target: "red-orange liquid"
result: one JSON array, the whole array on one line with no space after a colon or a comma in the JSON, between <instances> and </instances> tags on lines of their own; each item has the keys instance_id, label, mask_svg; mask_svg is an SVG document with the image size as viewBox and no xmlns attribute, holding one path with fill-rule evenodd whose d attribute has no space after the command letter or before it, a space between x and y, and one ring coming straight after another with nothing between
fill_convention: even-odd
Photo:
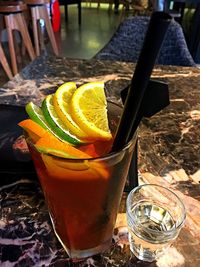
<instances>
[{"instance_id":1,"label":"red-orange liquid","mask_svg":"<svg viewBox=\"0 0 200 267\"><path fill-rule=\"evenodd\" d=\"M59 160L53 157L46 155L42 157L35 151L31 148L33 158L36 168L45 196L50 212L56 232L64 245L69 250L86 250L94 248L111 240L112 232L115 223L116 215L116 210L112 211L113 206L106 205L110 192L111 179L110 178L114 168L105 164L107 163L92 163L89 167L81 162L69 161L66 165L65 160L61 159ZM97 149L94 150L97 152L106 152L101 143L98 143ZM95 148L90 145L87 148L85 145L84 149L88 151Z\"/></svg>"},{"instance_id":2,"label":"red-orange liquid","mask_svg":"<svg viewBox=\"0 0 200 267\"><path fill-rule=\"evenodd\" d=\"M38 176L40 180L53 223L56 234L71 258L79 258L96 254L106 249L110 243L123 190L125 184L134 143L132 144L122 151L106 158L96 159L77 160L63 159L40 153L30 146L30 150L32 155ZM94 157L107 154L111 147L113 141L104 143L99 142L89 145L80 147L80 149ZM111 124L116 130L118 112L115 112Z\"/></svg>"}]
</instances>

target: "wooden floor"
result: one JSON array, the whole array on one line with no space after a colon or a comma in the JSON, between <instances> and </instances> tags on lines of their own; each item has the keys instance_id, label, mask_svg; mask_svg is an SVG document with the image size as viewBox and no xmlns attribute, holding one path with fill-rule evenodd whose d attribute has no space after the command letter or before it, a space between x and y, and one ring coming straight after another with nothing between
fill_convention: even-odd
<instances>
[{"instance_id":1,"label":"wooden floor","mask_svg":"<svg viewBox=\"0 0 200 267\"><path fill-rule=\"evenodd\" d=\"M114 14L114 5L110 11L108 4L101 4L99 8L97 3L92 3L90 6L89 2L82 4L82 22L80 27L78 24L78 11L76 6L69 6L68 15L68 22L65 21L64 11L63 7L60 7L61 13L61 30L55 34L59 49L60 56L72 58L90 59L107 43L115 31L119 23L121 18L121 14ZM0 85L2 85L9 80L8 79L3 70L0 64ZM24 57L22 61L19 68L25 67L30 61L28 57ZM48 43L46 43L47 53L51 53L51 48ZM7 44L5 41L4 47L7 52Z\"/></svg>"}]
</instances>

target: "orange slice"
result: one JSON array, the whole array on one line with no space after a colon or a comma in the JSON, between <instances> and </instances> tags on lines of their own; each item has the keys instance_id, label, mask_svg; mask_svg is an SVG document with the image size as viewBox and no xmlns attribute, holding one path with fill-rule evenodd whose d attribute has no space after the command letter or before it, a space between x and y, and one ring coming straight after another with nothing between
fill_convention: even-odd
<instances>
[{"instance_id":1,"label":"orange slice","mask_svg":"<svg viewBox=\"0 0 200 267\"><path fill-rule=\"evenodd\" d=\"M33 141L34 142L36 142L38 140L47 133L47 130L46 130L41 126L37 123L30 119L25 119L27 120L24 120L17 124L25 130Z\"/></svg>"},{"instance_id":2,"label":"orange slice","mask_svg":"<svg viewBox=\"0 0 200 267\"><path fill-rule=\"evenodd\" d=\"M77 149L69 144L65 143L62 142L55 137L48 134L46 134L37 141L35 145L38 150L44 153L48 153L54 155L67 158L92 158L89 155Z\"/></svg>"},{"instance_id":3,"label":"orange slice","mask_svg":"<svg viewBox=\"0 0 200 267\"><path fill-rule=\"evenodd\" d=\"M71 115L74 120L84 132L86 132L91 139L98 140L109 140L113 138L109 129L107 113L107 103L105 94L104 89L104 82L92 82L83 85L78 88L74 93L71 99L70 105Z\"/></svg>"},{"instance_id":4,"label":"orange slice","mask_svg":"<svg viewBox=\"0 0 200 267\"><path fill-rule=\"evenodd\" d=\"M35 122L30 119L20 121L19 126L21 127L26 131L35 144L36 147L40 152L47 153L58 156L68 158L92 158L88 154L81 151L75 148L69 144L68 143L64 143L55 137L54 135L47 131L42 127Z\"/></svg>"},{"instance_id":5,"label":"orange slice","mask_svg":"<svg viewBox=\"0 0 200 267\"><path fill-rule=\"evenodd\" d=\"M42 154L42 158L45 165L50 176L53 176L60 179L64 179L71 180L71 179L91 181L98 180L106 180L110 177L110 173L108 169L109 168L106 168L105 164L98 162L90 162L90 160L84 160L79 162L75 161L64 161L63 159L55 158L45 154Z\"/></svg>"}]
</instances>

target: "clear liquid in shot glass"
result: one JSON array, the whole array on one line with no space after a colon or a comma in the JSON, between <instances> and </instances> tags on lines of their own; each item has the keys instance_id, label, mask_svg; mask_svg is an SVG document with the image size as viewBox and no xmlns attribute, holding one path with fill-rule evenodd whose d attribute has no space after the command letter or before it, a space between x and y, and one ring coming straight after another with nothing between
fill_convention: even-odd
<instances>
[{"instance_id":1,"label":"clear liquid in shot glass","mask_svg":"<svg viewBox=\"0 0 200 267\"><path fill-rule=\"evenodd\" d=\"M175 222L169 212L164 208L150 202L140 202L132 207L131 212L132 219L128 216L127 218L128 222L129 234L130 248L134 255L135 255L140 259L145 259L151 261L153 257L156 261L157 256L162 254L166 248L170 245L172 240L176 238L176 234L173 230L176 226Z\"/></svg>"}]
</instances>

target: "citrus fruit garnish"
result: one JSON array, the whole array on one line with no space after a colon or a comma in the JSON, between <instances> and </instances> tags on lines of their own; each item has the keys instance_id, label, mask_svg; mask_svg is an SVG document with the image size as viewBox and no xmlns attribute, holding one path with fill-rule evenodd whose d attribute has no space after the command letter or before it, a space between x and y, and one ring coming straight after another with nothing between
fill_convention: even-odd
<instances>
[{"instance_id":1,"label":"citrus fruit garnish","mask_svg":"<svg viewBox=\"0 0 200 267\"><path fill-rule=\"evenodd\" d=\"M88 160L83 160L79 162L73 162L73 159L71 162L62 160L58 158L54 158L46 154L41 154L42 158L48 172L50 176L55 176L57 180L57 178L63 179L72 180L76 179L82 181L91 181L91 183L95 181L96 180L100 180L102 184L102 182L107 180L110 175L109 171L104 164L103 164L96 162L91 162Z\"/></svg>"},{"instance_id":2,"label":"citrus fruit garnish","mask_svg":"<svg viewBox=\"0 0 200 267\"><path fill-rule=\"evenodd\" d=\"M71 145L67 143L64 143L58 139L51 133L32 120L31 119L27 119L22 121L18 124L18 125L24 129L35 144L35 146L40 152L47 153L58 156L68 158L92 158L88 154L84 152L77 149Z\"/></svg>"},{"instance_id":3,"label":"citrus fruit garnish","mask_svg":"<svg viewBox=\"0 0 200 267\"><path fill-rule=\"evenodd\" d=\"M56 134L57 137L58 135L60 139L68 142L74 145L78 145L82 143L80 139L79 139L75 136L69 131L67 126L65 125L57 114L54 107L53 102L53 95L49 95L43 100L42 105L42 110L45 118L52 132Z\"/></svg>"},{"instance_id":4,"label":"citrus fruit garnish","mask_svg":"<svg viewBox=\"0 0 200 267\"><path fill-rule=\"evenodd\" d=\"M92 158L89 155L77 149L69 144L65 143L62 142L55 137L51 135L45 135L39 139L35 144L35 146L40 152L47 153L57 156L67 158Z\"/></svg>"},{"instance_id":5,"label":"citrus fruit garnish","mask_svg":"<svg viewBox=\"0 0 200 267\"><path fill-rule=\"evenodd\" d=\"M31 102L29 102L26 106L25 108L31 120L32 120L41 126L46 130L50 132L54 135L59 139L65 142L69 142L63 138L55 132L52 129L45 118L43 113L42 109L33 103ZM33 137L32 139L34 140Z\"/></svg>"},{"instance_id":6,"label":"citrus fruit garnish","mask_svg":"<svg viewBox=\"0 0 200 267\"><path fill-rule=\"evenodd\" d=\"M73 82L67 82L69 83L65 83L58 88L55 93L53 99L53 104L56 112L62 121L71 132L76 136L82 140L88 139L88 135L80 128L72 118L70 109L69 104L71 100L73 94L76 90L76 84Z\"/></svg>"},{"instance_id":7,"label":"citrus fruit garnish","mask_svg":"<svg viewBox=\"0 0 200 267\"><path fill-rule=\"evenodd\" d=\"M48 126L47 122L44 117L43 113L40 107L39 107L32 102L29 102L25 107L25 109L31 119L37 123L45 129L46 129L50 130Z\"/></svg>"},{"instance_id":8,"label":"citrus fruit garnish","mask_svg":"<svg viewBox=\"0 0 200 267\"><path fill-rule=\"evenodd\" d=\"M18 125L24 129L28 134L33 141L35 142L47 133L47 130L46 130L41 126L37 123L30 119L25 119L27 120L24 120L18 123Z\"/></svg>"},{"instance_id":9,"label":"citrus fruit garnish","mask_svg":"<svg viewBox=\"0 0 200 267\"><path fill-rule=\"evenodd\" d=\"M112 137L108 124L107 109L107 103L105 94L104 89L104 82L92 82L83 85L78 88L74 93L71 99L70 105L71 115L74 120L80 127L85 132L92 138L95 140L110 140Z\"/></svg>"}]
</instances>

